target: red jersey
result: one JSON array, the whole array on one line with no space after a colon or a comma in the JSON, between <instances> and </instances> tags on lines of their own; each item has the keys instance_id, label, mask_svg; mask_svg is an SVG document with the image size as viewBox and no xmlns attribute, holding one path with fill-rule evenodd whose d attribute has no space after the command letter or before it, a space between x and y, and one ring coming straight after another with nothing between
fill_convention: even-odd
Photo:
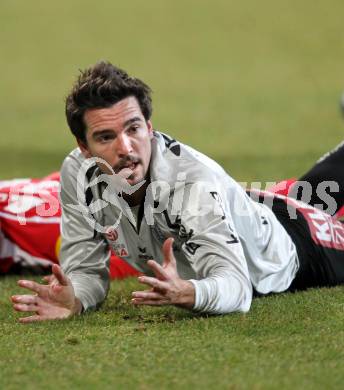
<instances>
[{"instance_id":1,"label":"red jersey","mask_svg":"<svg viewBox=\"0 0 344 390\"><path fill-rule=\"evenodd\" d=\"M45 267L58 262L60 242L60 229L61 209L58 196L60 189L60 174L56 172L42 179L18 179L7 181L0 181L0 222L1 226L0 245L0 273L6 273L15 262L25 267ZM137 271L118 257L112 254L110 261L110 272L111 278L122 278L139 274Z\"/></svg>"}]
</instances>

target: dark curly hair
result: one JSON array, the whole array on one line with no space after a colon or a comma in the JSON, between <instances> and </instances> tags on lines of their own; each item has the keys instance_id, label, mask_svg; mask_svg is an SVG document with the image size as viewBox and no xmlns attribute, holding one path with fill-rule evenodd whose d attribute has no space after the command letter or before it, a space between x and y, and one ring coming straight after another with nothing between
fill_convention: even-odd
<instances>
[{"instance_id":1,"label":"dark curly hair","mask_svg":"<svg viewBox=\"0 0 344 390\"><path fill-rule=\"evenodd\" d=\"M149 120L152 114L152 106L151 91L150 87L140 80L129 76L125 71L105 61L101 61L81 72L70 93L66 99L66 114L67 122L71 131L76 138L86 143L86 125L84 121L84 114L87 109L98 108L105 108L109 107L123 99L132 96L136 98L146 121Z\"/></svg>"}]
</instances>

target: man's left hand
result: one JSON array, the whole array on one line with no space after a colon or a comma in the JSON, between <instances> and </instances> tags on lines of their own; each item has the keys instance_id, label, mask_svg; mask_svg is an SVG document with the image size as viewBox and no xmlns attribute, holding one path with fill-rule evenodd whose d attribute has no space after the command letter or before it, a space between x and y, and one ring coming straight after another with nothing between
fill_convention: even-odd
<instances>
[{"instance_id":1,"label":"man's left hand","mask_svg":"<svg viewBox=\"0 0 344 390\"><path fill-rule=\"evenodd\" d=\"M142 276L138 277L138 281L151 287L151 289L143 291L137 291L132 293L132 303L136 305L175 305L191 309L193 308L195 301L195 290L193 284L189 281L181 279L178 274L177 269L176 260L173 253L173 238L168 238L163 245L163 252L164 258L162 266L153 260L149 260L147 263L154 273L156 277Z\"/></svg>"}]
</instances>

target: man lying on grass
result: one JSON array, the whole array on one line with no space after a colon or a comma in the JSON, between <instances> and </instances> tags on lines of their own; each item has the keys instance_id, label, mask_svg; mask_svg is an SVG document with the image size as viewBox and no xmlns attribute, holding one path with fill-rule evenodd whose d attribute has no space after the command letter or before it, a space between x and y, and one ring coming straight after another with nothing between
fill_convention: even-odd
<instances>
[{"instance_id":1,"label":"man lying on grass","mask_svg":"<svg viewBox=\"0 0 344 390\"><path fill-rule=\"evenodd\" d=\"M41 179L16 179L0 181L0 276L7 274L25 274L45 275L51 272L52 264L59 263L61 206L58 198L60 186L60 172L55 172ZM317 189L321 184L329 178L336 179L340 189L344 187L344 173L336 167L344 165L344 144L342 144L321 158L312 169L299 179L288 179L268 188L268 191L295 197L300 197L309 204L325 207L327 211L326 204L313 189ZM120 258L121 250L117 257L109 247L110 257L109 267L110 271L110 279L121 279L131 276L137 276L141 274ZM342 205L341 209L333 208L335 218L340 219L344 217L344 209L343 204L344 192L332 192L328 194L333 198L337 205ZM301 183L303 187L308 185L309 201L305 197L306 191L299 192Z\"/></svg>"},{"instance_id":2,"label":"man lying on grass","mask_svg":"<svg viewBox=\"0 0 344 390\"><path fill-rule=\"evenodd\" d=\"M11 274L48 274L51 270L51 264L59 263L61 206L58 197L60 190L60 175L58 171L40 179L16 179L0 181L0 275ZM300 198L309 204L315 205L329 211L326 202L329 194L337 206L331 208L335 218L344 219L344 208L343 204L344 196L344 171L337 168L344 165L344 142L330 152L325 154L310 170L299 179L288 179L268 188L268 192L273 192L288 196ZM110 259L109 265L110 273L110 279L121 279L131 276L137 276L141 273L120 258L121 252L120 250L117 257L109 247ZM338 191L321 192L317 191L324 182L329 183L329 178L334 183L338 183ZM320 195L326 195L325 199L321 199ZM303 189L307 186L308 193ZM308 194L308 199L304 196Z\"/></svg>"},{"instance_id":3,"label":"man lying on grass","mask_svg":"<svg viewBox=\"0 0 344 390\"><path fill-rule=\"evenodd\" d=\"M102 62L82 72L66 101L67 122L79 145L65 160L61 170L62 240L60 258L62 270L57 264L52 267L53 275L46 286L27 280L18 281L20 286L32 291L34 295L18 295L11 298L17 311L35 313L19 320L25 322L65 318L97 307L104 301L109 287L108 264L108 246L144 275L137 279L149 289L132 293L132 302L136 305L174 305L201 312L217 314L249 310L254 295L300 290L315 286L331 286L344 283L344 226L326 213L294 199L270 193L251 191L251 197L217 164L206 156L158 131L154 131L150 118L152 111L150 89L146 84L108 63ZM329 202L330 213L334 213L339 205Z\"/></svg>"}]
</instances>

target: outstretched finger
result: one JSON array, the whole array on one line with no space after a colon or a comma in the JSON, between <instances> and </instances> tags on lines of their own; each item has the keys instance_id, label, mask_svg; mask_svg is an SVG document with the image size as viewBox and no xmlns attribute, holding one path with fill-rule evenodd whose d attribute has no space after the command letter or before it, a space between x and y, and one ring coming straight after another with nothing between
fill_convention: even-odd
<instances>
[{"instance_id":1,"label":"outstretched finger","mask_svg":"<svg viewBox=\"0 0 344 390\"><path fill-rule=\"evenodd\" d=\"M15 295L11 297L12 302L15 303L32 304L36 304L38 296L36 295Z\"/></svg>"},{"instance_id":2,"label":"outstretched finger","mask_svg":"<svg viewBox=\"0 0 344 390\"><path fill-rule=\"evenodd\" d=\"M33 304L14 304L13 306L14 310L22 312L36 312L38 309L37 305Z\"/></svg>"},{"instance_id":3,"label":"outstretched finger","mask_svg":"<svg viewBox=\"0 0 344 390\"><path fill-rule=\"evenodd\" d=\"M40 284L33 281L25 280L19 280L17 283L20 287L25 288L32 291L38 293L36 294L40 294L44 293L44 288L47 288L47 286L41 285Z\"/></svg>"},{"instance_id":4,"label":"outstretched finger","mask_svg":"<svg viewBox=\"0 0 344 390\"><path fill-rule=\"evenodd\" d=\"M152 270L158 279L162 280L166 280L170 278L162 266L154 260L149 260L148 259L147 264Z\"/></svg>"},{"instance_id":5,"label":"outstretched finger","mask_svg":"<svg viewBox=\"0 0 344 390\"><path fill-rule=\"evenodd\" d=\"M136 291L132 293L132 297L134 298L145 299L155 300L160 299L165 299L164 295L155 291Z\"/></svg>"},{"instance_id":6,"label":"outstretched finger","mask_svg":"<svg viewBox=\"0 0 344 390\"><path fill-rule=\"evenodd\" d=\"M63 272L60 266L56 264L53 264L52 266L52 270L53 274L61 285L66 286L68 285L68 279Z\"/></svg>"},{"instance_id":7,"label":"outstretched finger","mask_svg":"<svg viewBox=\"0 0 344 390\"><path fill-rule=\"evenodd\" d=\"M176 267L176 261L174 256L173 249L174 238L170 237L164 241L163 247L162 247L164 259L164 265L168 265L170 264Z\"/></svg>"},{"instance_id":8,"label":"outstretched finger","mask_svg":"<svg viewBox=\"0 0 344 390\"><path fill-rule=\"evenodd\" d=\"M149 285L150 286L157 290L162 291L166 291L168 287L168 284L156 278L152 277L144 276L140 276L139 278L138 276L138 281L143 284Z\"/></svg>"},{"instance_id":9,"label":"outstretched finger","mask_svg":"<svg viewBox=\"0 0 344 390\"><path fill-rule=\"evenodd\" d=\"M50 274L51 275L47 275L43 277L42 276L42 280L48 283L48 284L51 283L54 278L54 275Z\"/></svg>"}]
</instances>

